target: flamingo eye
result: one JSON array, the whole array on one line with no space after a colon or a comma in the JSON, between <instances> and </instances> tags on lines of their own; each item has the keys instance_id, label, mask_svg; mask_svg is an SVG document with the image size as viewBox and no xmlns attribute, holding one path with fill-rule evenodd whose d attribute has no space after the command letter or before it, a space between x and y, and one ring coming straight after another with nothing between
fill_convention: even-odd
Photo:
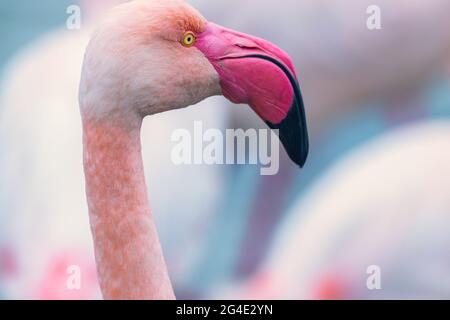
<instances>
[{"instance_id":1,"label":"flamingo eye","mask_svg":"<svg viewBox=\"0 0 450 320\"><path fill-rule=\"evenodd\" d=\"M181 42L182 45L186 47L190 47L194 45L196 40L196 37L194 33L189 31L185 33Z\"/></svg>"}]
</instances>

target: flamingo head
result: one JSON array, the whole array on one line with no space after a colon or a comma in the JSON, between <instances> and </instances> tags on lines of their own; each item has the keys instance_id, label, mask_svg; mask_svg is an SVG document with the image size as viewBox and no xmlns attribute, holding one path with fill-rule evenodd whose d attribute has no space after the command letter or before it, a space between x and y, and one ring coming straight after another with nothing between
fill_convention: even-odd
<instances>
[{"instance_id":1,"label":"flamingo head","mask_svg":"<svg viewBox=\"0 0 450 320\"><path fill-rule=\"evenodd\" d=\"M308 138L304 108L296 74L289 56L279 48L265 40L231 30L209 22L183 0L139 0L120 5L111 10L94 34L86 50L80 87L80 104L83 117L102 119L123 119L140 117L173 109L187 107L213 95L223 95L233 103L247 104L273 129L278 129L280 138L290 158L301 167L305 163L308 152Z\"/></svg>"}]
</instances>

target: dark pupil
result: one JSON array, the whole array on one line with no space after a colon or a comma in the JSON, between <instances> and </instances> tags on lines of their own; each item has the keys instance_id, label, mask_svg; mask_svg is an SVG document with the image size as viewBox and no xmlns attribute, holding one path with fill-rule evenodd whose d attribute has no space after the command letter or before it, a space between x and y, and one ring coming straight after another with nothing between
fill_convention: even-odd
<instances>
[{"instance_id":1,"label":"dark pupil","mask_svg":"<svg viewBox=\"0 0 450 320\"><path fill-rule=\"evenodd\" d=\"M187 42L191 42L191 37L190 36L187 38Z\"/></svg>"}]
</instances>

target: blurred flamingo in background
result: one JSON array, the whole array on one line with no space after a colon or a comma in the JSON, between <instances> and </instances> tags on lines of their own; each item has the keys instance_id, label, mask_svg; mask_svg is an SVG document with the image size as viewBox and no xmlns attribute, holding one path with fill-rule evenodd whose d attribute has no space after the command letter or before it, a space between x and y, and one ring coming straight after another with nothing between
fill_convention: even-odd
<instances>
[{"instance_id":1,"label":"blurred flamingo in background","mask_svg":"<svg viewBox=\"0 0 450 320\"><path fill-rule=\"evenodd\" d=\"M250 282L238 290L246 297L299 299L322 298L345 299L394 299L399 297L417 299L449 299L450 284L447 249L450 244L449 190L450 186L450 121L446 120L430 120L404 127L385 134L343 157L318 180L302 199L296 201L279 230L266 259ZM367 287L368 269L373 264L381 269L381 290L371 290Z\"/></svg>"}]
</instances>

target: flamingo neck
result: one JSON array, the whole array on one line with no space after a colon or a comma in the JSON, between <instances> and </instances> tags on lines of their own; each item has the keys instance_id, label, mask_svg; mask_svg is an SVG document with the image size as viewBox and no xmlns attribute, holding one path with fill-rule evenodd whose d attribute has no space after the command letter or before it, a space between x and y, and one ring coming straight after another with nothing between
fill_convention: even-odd
<instances>
[{"instance_id":1,"label":"flamingo neck","mask_svg":"<svg viewBox=\"0 0 450 320\"><path fill-rule=\"evenodd\" d=\"M170 299L174 296L156 229L150 211L145 182L141 152L140 131L142 119L130 123L123 120L105 121L83 119L84 168L91 229L93 237L99 282L104 298L109 299Z\"/></svg>"}]
</instances>

